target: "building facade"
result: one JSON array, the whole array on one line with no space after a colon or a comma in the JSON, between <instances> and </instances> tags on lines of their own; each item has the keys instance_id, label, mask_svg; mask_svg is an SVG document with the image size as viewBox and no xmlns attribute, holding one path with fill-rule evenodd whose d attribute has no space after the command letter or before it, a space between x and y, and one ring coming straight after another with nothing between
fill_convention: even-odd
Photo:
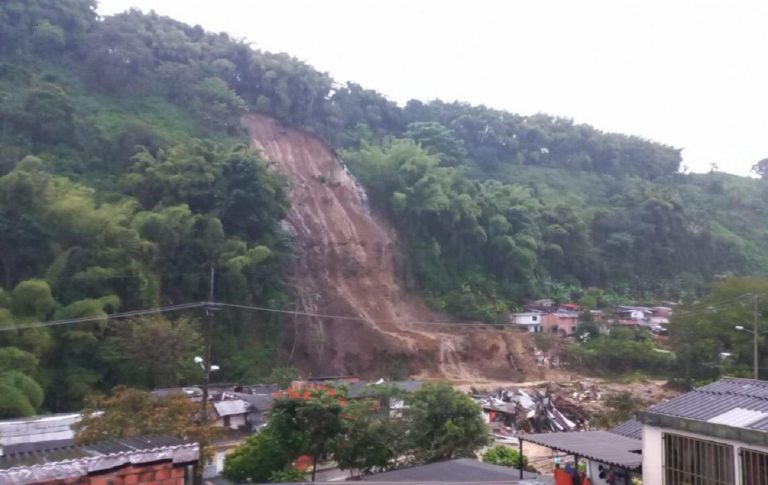
<instances>
[{"instance_id":1,"label":"building facade","mask_svg":"<svg viewBox=\"0 0 768 485\"><path fill-rule=\"evenodd\" d=\"M768 485L768 381L746 379L726 378L650 408L639 414L638 419L642 422L643 460L643 483L663 485Z\"/></svg>"}]
</instances>

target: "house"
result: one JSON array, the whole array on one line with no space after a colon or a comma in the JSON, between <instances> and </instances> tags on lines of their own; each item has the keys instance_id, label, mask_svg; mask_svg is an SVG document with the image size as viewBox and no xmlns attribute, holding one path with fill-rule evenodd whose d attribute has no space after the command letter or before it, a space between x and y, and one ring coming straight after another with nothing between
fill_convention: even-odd
<instances>
[{"instance_id":1,"label":"house","mask_svg":"<svg viewBox=\"0 0 768 485\"><path fill-rule=\"evenodd\" d=\"M646 307L628 306L618 306L615 311L615 313L620 322L626 322L639 323L647 321L652 314L651 309Z\"/></svg>"},{"instance_id":2,"label":"house","mask_svg":"<svg viewBox=\"0 0 768 485\"><path fill-rule=\"evenodd\" d=\"M579 319L579 313L574 311L564 310L558 310L552 313L548 313L541 316L541 321L542 331L548 333L561 333L570 334L575 332Z\"/></svg>"},{"instance_id":3,"label":"house","mask_svg":"<svg viewBox=\"0 0 768 485\"><path fill-rule=\"evenodd\" d=\"M247 426L247 416L250 410L249 403L241 399L236 398L226 399L214 400L212 404L217 416L215 422L215 426L236 430Z\"/></svg>"},{"instance_id":4,"label":"house","mask_svg":"<svg viewBox=\"0 0 768 485\"><path fill-rule=\"evenodd\" d=\"M638 415L638 421L642 423L643 461L643 483L670 485L695 483L708 484L756 485L768 483L768 381L736 378L724 378L714 383L704 386L660 404L651 407Z\"/></svg>"},{"instance_id":5,"label":"house","mask_svg":"<svg viewBox=\"0 0 768 485\"><path fill-rule=\"evenodd\" d=\"M668 322L672 315L672 308L664 306L656 306L651 308L652 317L658 318L662 318L667 319Z\"/></svg>"},{"instance_id":6,"label":"house","mask_svg":"<svg viewBox=\"0 0 768 485\"><path fill-rule=\"evenodd\" d=\"M71 442L63 443L59 441L18 444L3 447L0 456L0 484L17 485L32 484L55 485L63 484L82 485L129 485L144 484L185 485L193 483L199 455L199 444L169 437L142 437L120 439L88 445L76 445Z\"/></svg>"},{"instance_id":7,"label":"house","mask_svg":"<svg viewBox=\"0 0 768 485\"><path fill-rule=\"evenodd\" d=\"M577 304L571 303L560 304L559 309L567 311L578 312L582 311L582 306Z\"/></svg>"},{"instance_id":8,"label":"house","mask_svg":"<svg viewBox=\"0 0 768 485\"><path fill-rule=\"evenodd\" d=\"M249 407L245 417L245 421L249 429L256 432L260 427L264 425L266 421L266 414L271 410L274 400L273 394L254 394L238 392L229 393L234 399L238 399L248 403Z\"/></svg>"},{"instance_id":9,"label":"house","mask_svg":"<svg viewBox=\"0 0 768 485\"><path fill-rule=\"evenodd\" d=\"M533 311L544 311L544 312L553 310L555 308L555 304L554 300L550 299L541 299L539 300L531 301L525 304L524 307L526 310Z\"/></svg>"},{"instance_id":10,"label":"house","mask_svg":"<svg viewBox=\"0 0 768 485\"><path fill-rule=\"evenodd\" d=\"M542 313L537 311L529 312L515 313L508 315L508 323L517 326L520 328L532 333L538 333L542 331L541 323Z\"/></svg>"}]
</instances>

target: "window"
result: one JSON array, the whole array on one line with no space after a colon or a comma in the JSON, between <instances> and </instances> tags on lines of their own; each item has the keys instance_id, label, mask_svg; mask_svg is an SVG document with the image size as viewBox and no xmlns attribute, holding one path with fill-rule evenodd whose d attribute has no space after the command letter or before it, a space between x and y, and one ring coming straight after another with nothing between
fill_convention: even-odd
<instances>
[{"instance_id":1,"label":"window","mask_svg":"<svg viewBox=\"0 0 768 485\"><path fill-rule=\"evenodd\" d=\"M721 443L665 433L663 437L663 457L664 485L731 485L735 484L733 447Z\"/></svg>"},{"instance_id":2,"label":"window","mask_svg":"<svg viewBox=\"0 0 768 485\"><path fill-rule=\"evenodd\" d=\"M766 477L768 477L768 453L749 449L741 448L741 463L742 485L761 485L765 483Z\"/></svg>"},{"instance_id":3,"label":"window","mask_svg":"<svg viewBox=\"0 0 768 485\"><path fill-rule=\"evenodd\" d=\"M534 322L538 321L538 316L534 315L531 318L532 321Z\"/></svg>"}]
</instances>

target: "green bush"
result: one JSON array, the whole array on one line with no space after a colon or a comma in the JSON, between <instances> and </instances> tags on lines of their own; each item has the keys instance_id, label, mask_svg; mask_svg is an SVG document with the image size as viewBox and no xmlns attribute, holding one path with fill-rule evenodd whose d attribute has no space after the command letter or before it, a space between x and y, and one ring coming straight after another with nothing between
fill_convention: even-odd
<instances>
[{"instance_id":1,"label":"green bush","mask_svg":"<svg viewBox=\"0 0 768 485\"><path fill-rule=\"evenodd\" d=\"M521 456L519 452L505 445L497 445L490 448L482 455L482 462L487 463L510 467L518 469L527 467L528 461L524 455Z\"/></svg>"}]
</instances>

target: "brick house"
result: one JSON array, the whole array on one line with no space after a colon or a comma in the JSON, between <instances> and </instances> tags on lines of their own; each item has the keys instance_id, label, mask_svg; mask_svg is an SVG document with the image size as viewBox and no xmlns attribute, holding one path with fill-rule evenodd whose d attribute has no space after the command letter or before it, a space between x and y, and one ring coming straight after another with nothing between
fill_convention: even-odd
<instances>
[{"instance_id":1,"label":"brick house","mask_svg":"<svg viewBox=\"0 0 768 485\"><path fill-rule=\"evenodd\" d=\"M541 316L541 323L542 331L548 333L562 333L569 334L574 333L579 322L579 312L564 310L559 310L552 313L548 313Z\"/></svg>"},{"instance_id":2,"label":"brick house","mask_svg":"<svg viewBox=\"0 0 768 485\"><path fill-rule=\"evenodd\" d=\"M120 439L87 445L76 445L70 440L7 445L0 450L0 485L18 485L33 484L56 485L183 485L193 484L199 455L199 444L169 437L145 437Z\"/></svg>"}]
</instances>

